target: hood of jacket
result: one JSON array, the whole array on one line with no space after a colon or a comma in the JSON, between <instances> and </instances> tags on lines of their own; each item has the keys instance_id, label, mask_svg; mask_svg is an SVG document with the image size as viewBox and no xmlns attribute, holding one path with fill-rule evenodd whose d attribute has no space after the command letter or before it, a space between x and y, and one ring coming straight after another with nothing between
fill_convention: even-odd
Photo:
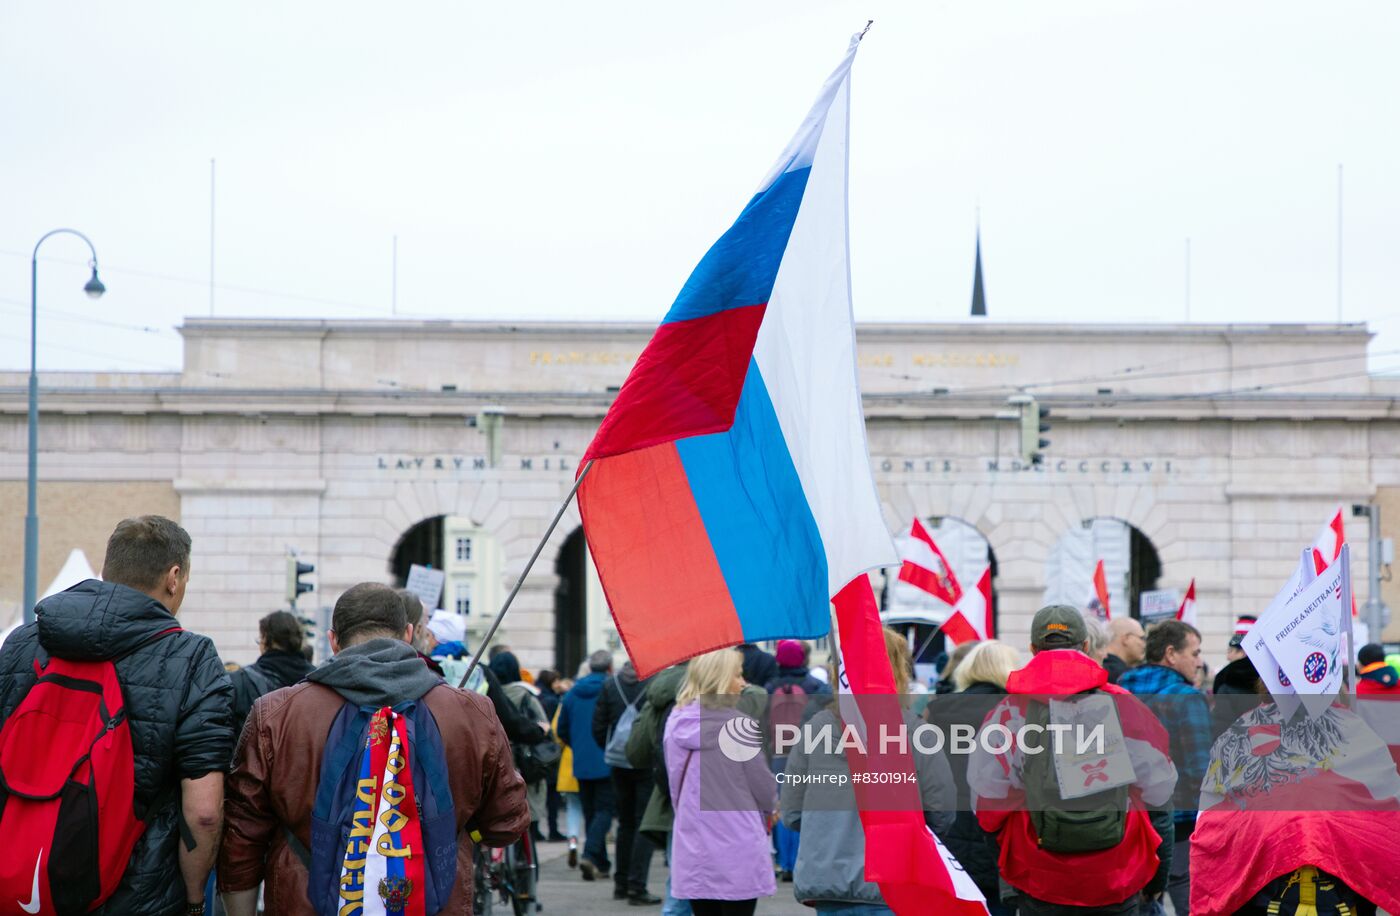
<instances>
[{"instance_id":1,"label":"hood of jacket","mask_svg":"<svg viewBox=\"0 0 1400 916\"><path fill-rule=\"evenodd\" d=\"M1382 662L1374 663L1370 666L1363 667L1359 674L1359 678L1372 683L1383 689L1394 689L1400 682L1400 673L1391 665Z\"/></svg>"},{"instance_id":2,"label":"hood of jacket","mask_svg":"<svg viewBox=\"0 0 1400 916\"><path fill-rule=\"evenodd\" d=\"M290 686L296 684L314 670L314 666L299 652L291 652L278 649L273 649L261 655L255 663L257 667L271 676L275 681L277 686Z\"/></svg>"},{"instance_id":3,"label":"hood of jacket","mask_svg":"<svg viewBox=\"0 0 1400 916\"><path fill-rule=\"evenodd\" d=\"M689 662L683 662L654 675L647 681L646 692L647 703L658 710L665 710L673 704L686 678Z\"/></svg>"},{"instance_id":4,"label":"hood of jacket","mask_svg":"<svg viewBox=\"0 0 1400 916\"><path fill-rule=\"evenodd\" d=\"M719 729L713 726L706 729L701 727L703 720L708 717L718 720L739 714L733 710L722 709L716 710L703 710L701 704L697 701L673 708L668 723L668 732L672 741L685 750L694 751L704 748L717 749Z\"/></svg>"},{"instance_id":5,"label":"hood of jacket","mask_svg":"<svg viewBox=\"0 0 1400 916\"><path fill-rule=\"evenodd\" d=\"M347 701L360 706L390 706L410 700L417 700L443 681L423 664L415 650L408 644L393 638L378 638L344 649L330 660L307 675L306 679L334 689Z\"/></svg>"},{"instance_id":6,"label":"hood of jacket","mask_svg":"<svg viewBox=\"0 0 1400 916\"><path fill-rule=\"evenodd\" d=\"M160 602L128 586L89 579L38 603L35 610L39 642L50 655L75 661L88 661L112 659L130 652L158 633L179 626L174 616Z\"/></svg>"},{"instance_id":7,"label":"hood of jacket","mask_svg":"<svg viewBox=\"0 0 1400 916\"><path fill-rule=\"evenodd\" d=\"M675 707L671 712L671 721L666 722L666 728L676 746L691 751L699 751L704 735L701 735L700 724L700 702ZM711 748L718 743L714 735L710 735Z\"/></svg>"},{"instance_id":8,"label":"hood of jacket","mask_svg":"<svg viewBox=\"0 0 1400 916\"><path fill-rule=\"evenodd\" d=\"M503 652L490 660L488 665L503 685L522 681L521 669L517 658L512 652Z\"/></svg>"},{"instance_id":9,"label":"hood of jacket","mask_svg":"<svg viewBox=\"0 0 1400 916\"><path fill-rule=\"evenodd\" d=\"M598 697L606 680L607 674L600 672L593 672L577 680L571 690L579 698L583 700L592 700Z\"/></svg>"},{"instance_id":10,"label":"hood of jacket","mask_svg":"<svg viewBox=\"0 0 1400 916\"><path fill-rule=\"evenodd\" d=\"M1007 692L1013 694L1041 694L1068 695L1108 686L1108 672L1092 659L1077 650L1069 649L1044 650L1033 656L1026 666L1010 674L1007 684Z\"/></svg>"}]
</instances>

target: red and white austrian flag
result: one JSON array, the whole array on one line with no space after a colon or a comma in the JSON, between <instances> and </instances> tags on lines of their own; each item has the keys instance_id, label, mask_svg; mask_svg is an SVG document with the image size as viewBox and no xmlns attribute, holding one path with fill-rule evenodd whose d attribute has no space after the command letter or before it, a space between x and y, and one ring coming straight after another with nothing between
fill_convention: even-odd
<instances>
[{"instance_id":1,"label":"red and white austrian flag","mask_svg":"<svg viewBox=\"0 0 1400 916\"><path fill-rule=\"evenodd\" d=\"M902 563L898 578L928 593L950 605L956 605L962 596L962 588L946 558L921 521L916 517L912 522L908 536L901 541L900 552Z\"/></svg>"},{"instance_id":2,"label":"red and white austrian flag","mask_svg":"<svg viewBox=\"0 0 1400 916\"><path fill-rule=\"evenodd\" d=\"M947 640L957 644L994 638L993 612L990 565L981 574L974 589L964 592L953 613L943 625L942 630Z\"/></svg>"},{"instance_id":3,"label":"red and white austrian flag","mask_svg":"<svg viewBox=\"0 0 1400 916\"><path fill-rule=\"evenodd\" d=\"M1175 618L1192 626L1197 626L1197 612L1195 586L1194 577L1190 583Z\"/></svg>"},{"instance_id":4,"label":"red and white austrian flag","mask_svg":"<svg viewBox=\"0 0 1400 916\"><path fill-rule=\"evenodd\" d=\"M1312 548L1317 572L1320 573L1334 562L1340 554L1342 546L1346 543L1343 510L1339 507L1332 518L1316 537Z\"/></svg>"},{"instance_id":5,"label":"red and white austrian flag","mask_svg":"<svg viewBox=\"0 0 1400 916\"><path fill-rule=\"evenodd\" d=\"M1275 723L1254 726L1250 726L1247 730L1250 752L1254 756L1266 756L1271 754L1279 748L1281 740L1281 724Z\"/></svg>"}]
</instances>

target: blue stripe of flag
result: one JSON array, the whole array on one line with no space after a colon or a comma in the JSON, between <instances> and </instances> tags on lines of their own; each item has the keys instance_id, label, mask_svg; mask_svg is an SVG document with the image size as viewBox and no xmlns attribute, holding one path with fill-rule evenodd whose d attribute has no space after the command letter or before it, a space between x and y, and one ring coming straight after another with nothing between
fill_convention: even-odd
<instances>
[{"instance_id":1,"label":"blue stripe of flag","mask_svg":"<svg viewBox=\"0 0 1400 916\"><path fill-rule=\"evenodd\" d=\"M748 641L781 637L814 638L829 630L828 570L823 544L758 366L752 360L732 427L727 432L683 439L675 443L697 506Z\"/></svg>"},{"instance_id":2,"label":"blue stripe of flag","mask_svg":"<svg viewBox=\"0 0 1400 916\"><path fill-rule=\"evenodd\" d=\"M754 196L728 231L710 248L689 277L662 323L668 323L703 317L726 309L767 303L803 196L811 167L807 167L784 173L765 190Z\"/></svg>"}]
</instances>

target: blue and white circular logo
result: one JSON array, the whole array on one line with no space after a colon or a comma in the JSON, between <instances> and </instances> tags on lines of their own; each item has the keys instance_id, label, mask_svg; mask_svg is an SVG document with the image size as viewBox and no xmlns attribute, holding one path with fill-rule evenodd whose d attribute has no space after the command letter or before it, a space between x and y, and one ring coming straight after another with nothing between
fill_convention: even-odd
<instances>
[{"instance_id":1,"label":"blue and white circular logo","mask_svg":"<svg viewBox=\"0 0 1400 916\"><path fill-rule=\"evenodd\" d=\"M1291 687L1291 682L1280 666L1277 672L1279 682L1282 687Z\"/></svg>"},{"instance_id":2,"label":"blue and white circular logo","mask_svg":"<svg viewBox=\"0 0 1400 916\"><path fill-rule=\"evenodd\" d=\"M1328 673L1328 663L1326 657L1320 652L1313 652L1306 657L1303 669L1305 678L1312 684L1320 683Z\"/></svg>"},{"instance_id":3,"label":"blue and white circular logo","mask_svg":"<svg viewBox=\"0 0 1400 916\"><path fill-rule=\"evenodd\" d=\"M740 763L746 762L757 756L762 751L762 731L758 721L748 716L738 715L725 722L718 734L718 744L721 751L729 760Z\"/></svg>"}]
</instances>

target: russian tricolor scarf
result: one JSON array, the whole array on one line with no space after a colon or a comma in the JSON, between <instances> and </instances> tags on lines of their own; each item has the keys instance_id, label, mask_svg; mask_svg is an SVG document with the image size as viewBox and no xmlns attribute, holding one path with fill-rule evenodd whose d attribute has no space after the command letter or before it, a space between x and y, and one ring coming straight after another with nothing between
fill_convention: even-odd
<instances>
[{"instance_id":1,"label":"russian tricolor scarf","mask_svg":"<svg viewBox=\"0 0 1400 916\"><path fill-rule=\"evenodd\" d=\"M340 872L340 916L426 916L424 870L425 854L412 777L406 718L387 707L377 711L371 719L360 765L350 834Z\"/></svg>"}]
</instances>

